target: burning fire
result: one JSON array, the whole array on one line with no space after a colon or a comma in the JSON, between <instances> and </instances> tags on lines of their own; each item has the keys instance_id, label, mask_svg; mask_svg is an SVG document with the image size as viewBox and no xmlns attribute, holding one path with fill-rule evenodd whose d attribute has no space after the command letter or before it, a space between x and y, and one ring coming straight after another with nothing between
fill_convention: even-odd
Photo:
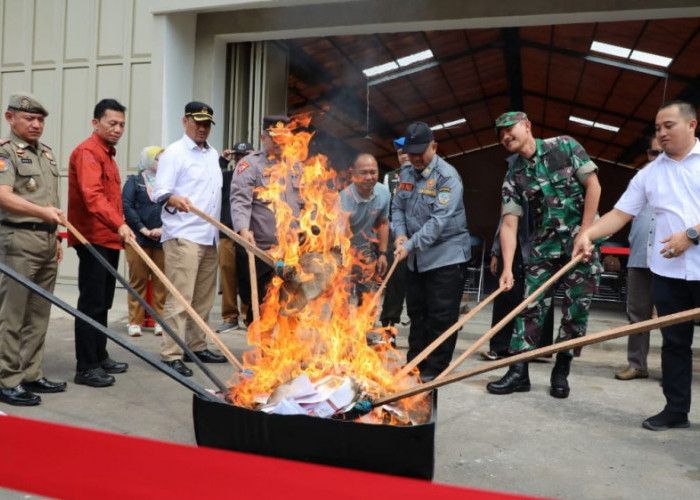
<instances>
[{"instance_id":1,"label":"burning fire","mask_svg":"<svg viewBox=\"0 0 700 500\"><path fill-rule=\"evenodd\" d=\"M352 300L351 268L362 264L350 243L350 233L346 215L341 211L339 194L335 186L335 172L325 164L327 160L322 154L308 159L310 141L314 135L304 130L310 123L310 116L296 116L286 128L281 122L273 138L283 149L281 161L270 169L270 179L267 190L256 188L258 196L269 202L276 217L278 245L269 252L275 260L282 260L286 266L294 266L302 283L322 287L323 293L307 303L294 314L285 314L283 280L275 275L262 304L260 320L250 325L247 342L254 347L243 355L244 375L236 373L231 381L230 399L236 405L257 409L275 389L304 373L313 382L329 377L351 377L368 399L373 399L414 385L415 377L394 378L402 363L401 355L387 343L369 347L366 334L373 329L378 312L370 296L365 297L361 306L355 306ZM430 413L423 395L400 400L392 417L378 410L362 419L382 422L405 423L427 419ZM300 198L304 201L300 217L295 217L287 203L280 201L279 193L285 191L285 180L292 169L300 169Z\"/></svg>"}]
</instances>

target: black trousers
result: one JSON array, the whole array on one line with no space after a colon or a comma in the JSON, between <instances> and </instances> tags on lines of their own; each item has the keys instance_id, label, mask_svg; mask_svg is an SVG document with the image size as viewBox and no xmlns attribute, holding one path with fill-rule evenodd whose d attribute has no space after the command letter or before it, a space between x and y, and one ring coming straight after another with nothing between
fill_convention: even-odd
<instances>
[{"instance_id":1,"label":"black trousers","mask_svg":"<svg viewBox=\"0 0 700 500\"><path fill-rule=\"evenodd\" d=\"M690 409L691 399L692 367L692 346L694 331L694 322L689 322L673 325L661 328L663 340L661 357L663 390L666 401L665 409L673 412L688 413ZM652 280L652 289L653 301L657 308L659 316L680 312L700 306L700 281L689 281L664 277L654 274Z\"/></svg>"},{"instance_id":2,"label":"black trousers","mask_svg":"<svg viewBox=\"0 0 700 500\"><path fill-rule=\"evenodd\" d=\"M115 290L115 279L95 257L82 244L75 246L79 259L78 280L79 295L77 309L104 326L107 326L108 310L112 307ZM103 334L80 319L75 319L75 328L76 370L81 371L99 367L100 363L108 358L106 347L107 339ZM119 250L93 245L96 250L116 269L119 258Z\"/></svg>"},{"instance_id":3,"label":"black trousers","mask_svg":"<svg viewBox=\"0 0 700 500\"><path fill-rule=\"evenodd\" d=\"M247 325L253 321L253 312L251 296L251 289L250 274L247 251L241 246L236 243L236 262L239 288L238 292L243 303L249 306L245 320ZM257 257L255 259L258 295L258 305L262 304L268 286L271 282L274 275L274 270Z\"/></svg>"},{"instance_id":4,"label":"black trousers","mask_svg":"<svg viewBox=\"0 0 700 500\"><path fill-rule=\"evenodd\" d=\"M495 326L499 322L524 300L525 281L522 269L514 272L514 286L508 291L503 292L493 300L491 327ZM508 352L511 338L513 333L515 318L513 318L496 333L491 337L489 345L489 350L502 354ZM543 347L551 345L553 341L553 328L554 308L552 305L549 309L545 318L543 329L538 347ZM496 277L500 277L502 270L502 261L499 259Z\"/></svg>"},{"instance_id":5,"label":"black trousers","mask_svg":"<svg viewBox=\"0 0 700 500\"><path fill-rule=\"evenodd\" d=\"M387 326L391 324L398 324L400 320L406 292L407 259L403 259L397 266L389 280L386 286L380 319L382 325ZM390 268L393 264L393 255L388 262Z\"/></svg>"},{"instance_id":6,"label":"black trousers","mask_svg":"<svg viewBox=\"0 0 700 500\"><path fill-rule=\"evenodd\" d=\"M421 273L407 270L406 289L407 311L411 321L409 336L409 348L406 360L411 361L434 340L458 320L465 277L466 263L446 266ZM436 375L442 372L451 362L457 339L457 331L417 366L422 375Z\"/></svg>"}]
</instances>

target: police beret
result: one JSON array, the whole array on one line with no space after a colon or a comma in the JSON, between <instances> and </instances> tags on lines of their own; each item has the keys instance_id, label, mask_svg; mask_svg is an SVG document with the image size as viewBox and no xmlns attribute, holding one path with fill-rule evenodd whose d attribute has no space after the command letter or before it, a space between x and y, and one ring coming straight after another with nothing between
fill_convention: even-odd
<instances>
[{"instance_id":1,"label":"police beret","mask_svg":"<svg viewBox=\"0 0 700 500\"><path fill-rule=\"evenodd\" d=\"M32 95L28 93L13 93L10 97L8 106L8 110L21 111L29 113L36 113L48 116L48 112L42 104Z\"/></svg>"}]
</instances>

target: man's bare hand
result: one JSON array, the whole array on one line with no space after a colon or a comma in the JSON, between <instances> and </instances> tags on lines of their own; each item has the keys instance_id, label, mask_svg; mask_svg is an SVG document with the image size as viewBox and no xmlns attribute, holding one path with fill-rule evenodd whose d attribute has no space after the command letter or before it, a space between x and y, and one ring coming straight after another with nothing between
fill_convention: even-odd
<instances>
[{"instance_id":1,"label":"man's bare hand","mask_svg":"<svg viewBox=\"0 0 700 500\"><path fill-rule=\"evenodd\" d=\"M123 224L118 228L117 232L120 238L124 242L129 242L135 240L135 235L127 224Z\"/></svg>"},{"instance_id":2,"label":"man's bare hand","mask_svg":"<svg viewBox=\"0 0 700 500\"><path fill-rule=\"evenodd\" d=\"M166 206L172 207L182 212L189 212L191 207L193 206L189 198L183 196L175 195L171 195L166 204Z\"/></svg>"}]
</instances>

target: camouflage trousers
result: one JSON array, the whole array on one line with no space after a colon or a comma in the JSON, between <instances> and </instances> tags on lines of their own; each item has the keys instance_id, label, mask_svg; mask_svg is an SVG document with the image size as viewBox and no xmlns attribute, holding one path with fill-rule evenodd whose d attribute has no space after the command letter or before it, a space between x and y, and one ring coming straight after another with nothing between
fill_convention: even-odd
<instances>
[{"instance_id":1,"label":"camouflage trousers","mask_svg":"<svg viewBox=\"0 0 700 500\"><path fill-rule=\"evenodd\" d=\"M589 308L599 283L601 270L598 248L587 263L579 263L529 305L516 317L513 335L510 344L510 351L516 353L535 349L538 344L547 312L552 305L552 299L556 289L563 291L562 316L556 343L586 335ZM525 297L529 296L570 261L568 255L553 259L531 261L526 268L526 276ZM572 351L565 351L568 356L579 356L581 348Z\"/></svg>"}]
</instances>

